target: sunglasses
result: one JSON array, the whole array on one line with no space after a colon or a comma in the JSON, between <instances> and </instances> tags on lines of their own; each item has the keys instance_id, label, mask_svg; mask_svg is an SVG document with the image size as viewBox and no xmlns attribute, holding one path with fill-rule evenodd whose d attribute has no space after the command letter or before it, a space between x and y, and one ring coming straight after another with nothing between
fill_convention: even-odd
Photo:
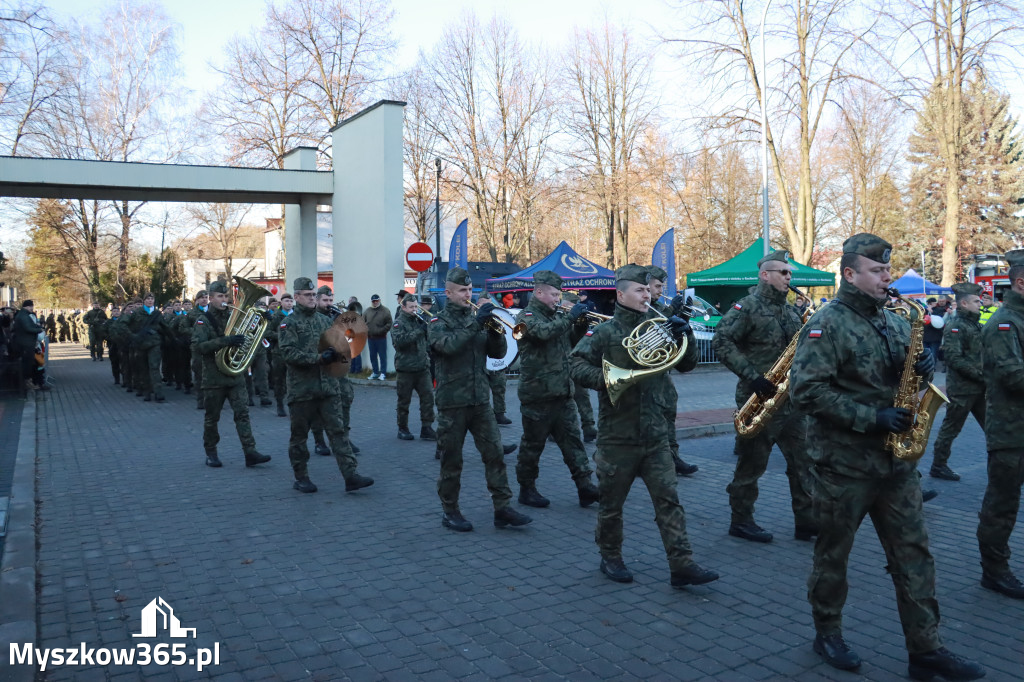
<instances>
[{"instance_id":1,"label":"sunglasses","mask_svg":"<svg viewBox=\"0 0 1024 682\"><path fill-rule=\"evenodd\" d=\"M792 275L793 271L789 269L767 269L766 272L776 272L780 273L785 276L786 275Z\"/></svg>"}]
</instances>

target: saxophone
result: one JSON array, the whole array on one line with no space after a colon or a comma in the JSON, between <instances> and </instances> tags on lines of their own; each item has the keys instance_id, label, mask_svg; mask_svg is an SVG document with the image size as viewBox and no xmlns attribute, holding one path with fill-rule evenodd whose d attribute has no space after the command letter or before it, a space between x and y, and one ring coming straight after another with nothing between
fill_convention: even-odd
<instances>
[{"instance_id":1,"label":"saxophone","mask_svg":"<svg viewBox=\"0 0 1024 682\"><path fill-rule=\"evenodd\" d=\"M917 462L925 452L936 412L949 399L930 382L920 398L921 378L913 369L923 349L923 339L925 308L918 302L902 297L897 289L889 289L887 294L897 299L905 306L893 311L908 318L911 325L911 338L899 386L894 399L894 407L910 410L913 424L906 432L887 434L885 447L900 461Z\"/></svg>"},{"instance_id":2,"label":"saxophone","mask_svg":"<svg viewBox=\"0 0 1024 682\"><path fill-rule=\"evenodd\" d=\"M785 402L788 396L790 371L801 330L797 330L786 348L764 376L776 387L776 393L766 400L762 400L756 393L752 393L745 403L734 415L734 426L739 436L746 438L752 438L762 431ZM815 310L813 306L809 306L802 319L802 324L806 323ZM798 295L810 299L795 287L788 287Z\"/></svg>"}]
</instances>

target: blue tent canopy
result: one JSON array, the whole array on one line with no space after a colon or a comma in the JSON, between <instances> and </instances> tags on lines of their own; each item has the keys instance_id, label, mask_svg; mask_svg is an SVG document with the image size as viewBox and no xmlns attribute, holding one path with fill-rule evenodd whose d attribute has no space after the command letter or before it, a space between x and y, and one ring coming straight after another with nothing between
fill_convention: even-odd
<instances>
[{"instance_id":1,"label":"blue tent canopy","mask_svg":"<svg viewBox=\"0 0 1024 682\"><path fill-rule=\"evenodd\" d=\"M902 295L911 297L937 295L952 295L952 290L924 279L913 269L909 269L904 275L897 280L893 282L890 286L899 290Z\"/></svg>"},{"instance_id":2,"label":"blue tent canopy","mask_svg":"<svg viewBox=\"0 0 1024 682\"><path fill-rule=\"evenodd\" d=\"M615 277L613 271L598 265L579 255L563 240L551 253L539 261L516 273L502 277L487 279L485 283L486 289L493 292L504 292L528 290L534 287L533 275L538 271L549 270L558 274L563 279L563 289L613 289L615 285Z\"/></svg>"}]
</instances>

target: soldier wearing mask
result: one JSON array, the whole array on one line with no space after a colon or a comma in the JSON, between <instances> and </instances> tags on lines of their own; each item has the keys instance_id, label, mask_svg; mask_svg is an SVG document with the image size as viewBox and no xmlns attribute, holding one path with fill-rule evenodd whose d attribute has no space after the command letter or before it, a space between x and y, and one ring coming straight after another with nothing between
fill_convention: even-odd
<instances>
[{"instance_id":1,"label":"soldier wearing mask","mask_svg":"<svg viewBox=\"0 0 1024 682\"><path fill-rule=\"evenodd\" d=\"M644 481L652 500L671 573L671 585L675 588L704 584L718 579L718 573L702 567L694 561L686 530L685 512L678 499L675 474L669 446L674 424L667 419L670 379L666 372L644 377L628 388L613 406L607 392L602 367L605 360L623 369L641 369L623 345L623 340L649 318L650 290L648 268L631 263L616 270L616 302L613 319L589 332L571 353L572 376L586 386L599 392L599 408L596 462L600 500L595 538L601 555L600 569L612 581L630 583L634 578L623 561L621 553L623 538L623 505L637 476ZM674 367L680 372L691 371L697 365L697 350L692 331L685 320L674 316L667 322L671 335L679 342L686 338L688 346L684 356Z\"/></svg>"},{"instance_id":2,"label":"soldier wearing mask","mask_svg":"<svg viewBox=\"0 0 1024 682\"><path fill-rule=\"evenodd\" d=\"M266 337L271 344L270 351L271 357L270 380L277 406L277 415L281 417L289 416L285 408L286 386L286 365L280 353L278 345L278 329L285 318L292 314L294 303L294 297L289 293L284 293L281 298L280 308L273 315L269 324Z\"/></svg>"},{"instance_id":3,"label":"soldier wearing mask","mask_svg":"<svg viewBox=\"0 0 1024 682\"><path fill-rule=\"evenodd\" d=\"M103 325L108 318L103 308L99 302L94 302L92 309L83 316L83 322L86 326L88 330L89 349L91 357L93 361L102 361L103 357L103 344L102 331Z\"/></svg>"},{"instance_id":4,"label":"soldier wearing mask","mask_svg":"<svg viewBox=\"0 0 1024 682\"><path fill-rule=\"evenodd\" d=\"M902 374L911 337L910 324L902 317L885 309L889 302L891 244L874 235L862 233L845 240L840 265L842 279L836 299L820 311L802 328L792 368L792 400L796 409L810 415L808 440L814 480L814 501L819 530L807 589L816 631L813 649L831 666L848 671L859 668L862 660L843 639L842 613L847 593L847 565L857 530L865 516L870 516L888 561L887 569L894 584L909 660L909 674L915 679L974 680L986 674L980 665L956 656L944 648L938 629L939 611L934 589L935 571L923 515L920 477L913 462L896 459L885 444L889 433L901 433L913 426L910 411L893 405ZM926 382L932 378L936 359L926 348L915 360L914 372Z\"/></svg>"},{"instance_id":5,"label":"soldier wearing mask","mask_svg":"<svg viewBox=\"0 0 1024 682\"><path fill-rule=\"evenodd\" d=\"M148 291L143 297L141 306L130 317L128 323L132 341L136 354L136 365L134 369L139 378L139 386L147 402L155 398L156 402L164 402L161 372L161 341L167 334L167 328L161 312L154 304L154 294Z\"/></svg>"},{"instance_id":6,"label":"soldier wearing mask","mask_svg":"<svg viewBox=\"0 0 1024 682\"><path fill-rule=\"evenodd\" d=\"M434 398L429 367L427 322L417 314L416 299L411 295L405 293L391 331L392 343L395 349L398 438L404 440L415 439L408 428L409 411L413 390L417 393L421 422L420 439L436 442L437 436L432 427L434 419Z\"/></svg>"},{"instance_id":7,"label":"soldier wearing mask","mask_svg":"<svg viewBox=\"0 0 1024 682\"><path fill-rule=\"evenodd\" d=\"M120 349L117 341L114 335L113 330L115 324L121 316L121 309L118 305L114 304L111 308L110 318L103 322L101 333L103 338L106 339L113 378L115 385L120 385L122 374L120 358Z\"/></svg>"}]
</instances>

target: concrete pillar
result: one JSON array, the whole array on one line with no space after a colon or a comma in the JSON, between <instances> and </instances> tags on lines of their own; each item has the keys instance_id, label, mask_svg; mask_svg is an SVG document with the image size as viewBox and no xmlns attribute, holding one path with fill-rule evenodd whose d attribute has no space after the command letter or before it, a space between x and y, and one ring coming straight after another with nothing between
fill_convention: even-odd
<instances>
[{"instance_id":1,"label":"concrete pillar","mask_svg":"<svg viewBox=\"0 0 1024 682\"><path fill-rule=\"evenodd\" d=\"M300 204L286 204L285 209L285 273L284 290L292 293L292 283L295 278L302 276L309 277L316 285L317 277L317 252L316 199L311 195L303 195ZM312 147L298 147L286 153L283 163L286 170L316 170L316 149Z\"/></svg>"},{"instance_id":2,"label":"concrete pillar","mask_svg":"<svg viewBox=\"0 0 1024 682\"><path fill-rule=\"evenodd\" d=\"M332 128L334 187L332 217L335 298L356 295L366 310L373 294L380 294L383 305L393 309L395 292L404 285L403 154L403 134L404 102L382 100ZM393 368L393 350L389 340L388 368Z\"/></svg>"}]
</instances>

